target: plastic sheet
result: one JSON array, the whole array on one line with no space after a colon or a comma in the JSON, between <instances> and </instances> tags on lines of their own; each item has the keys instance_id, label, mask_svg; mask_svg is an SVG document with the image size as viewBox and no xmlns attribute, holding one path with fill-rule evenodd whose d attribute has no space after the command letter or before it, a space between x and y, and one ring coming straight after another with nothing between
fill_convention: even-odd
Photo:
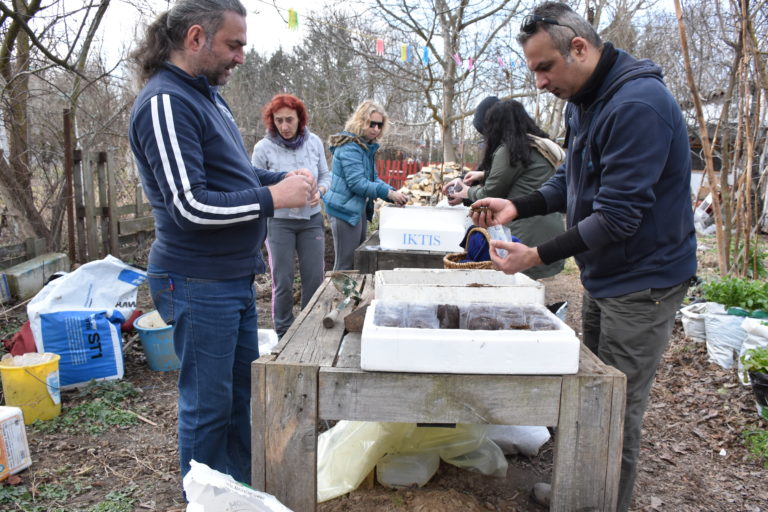
<instances>
[{"instance_id":1,"label":"plastic sheet","mask_svg":"<svg viewBox=\"0 0 768 512\"><path fill-rule=\"evenodd\" d=\"M507 465L500 448L486 436L488 425L461 424L445 427L418 427L412 423L398 423L339 421L334 427L320 434L318 441L318 470L317 479L318 503L330 500L354 490L373 469L385 454L410 454L425 453L436 454L445 461L457 466L491 475L502 476L506 473Z\"/></svg>"}]
</instances>

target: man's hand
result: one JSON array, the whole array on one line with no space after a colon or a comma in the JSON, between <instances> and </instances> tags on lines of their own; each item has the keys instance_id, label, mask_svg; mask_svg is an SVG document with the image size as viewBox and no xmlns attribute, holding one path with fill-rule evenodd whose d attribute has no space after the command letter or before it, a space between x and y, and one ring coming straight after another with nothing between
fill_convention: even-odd
<instances>
[{"instance_id":1,"label":"man's hand","mask_svg":"<svg viewBox=\"0 0 768 512\"><path fill-rule=\"evenodd\" d=\"M312 195L314 196L317 192L317 183L315 178L313 174L306 168L301 168L303 169L299 169L292 171L288 172L286 176L299 175L305 177L310 183L312 187Z\"/></svg>"},{"instance_id":2,"label":"man's hand","mask_svg":"<svg viewBox=\"0 0 768 512\"><path fill-rule=\"evenodd\" d=\"M272 195L273 203L275 209L284 208L292 208L303 207L307 205L316 192L316 185L313 178L308 180L306 176L299 174L294 174L298 171L293 171L287 175L284 179L277 183L268 187Z\"/></svg>"},{"instance_id":3,"label":"man's hand","mask_svg":"<svg viewBox=\"0 0 768 512\"><path fill-rule=\"evenodd\" d=\"M491 260L497 268L506 274L513 274L527 269L542 263L536 247L529 247L521 243L511 242L506 242L498 240L490 240L490 252ZM498 249L505 249L508 253L505 258L500 257L496 251Z\"/></svg>"},{"instance_id":4,"label":"man's hand","mask_svg":"<svg viewBox=\"0 0 768 512\"><path fill-rule=\"evenodd\" d=\"M513 220L517 217L517 210L513 203L507 199L497 198L484 198L473 203L470 207L470 215L474 224L481 227L486 227L499 224L505 224Z\"/></svg>"},{"instance_id":5,"label":"man's hand","mask_svg":"<svg viewBox=\"0 0 768 512\"><path fill-rule=\"evenodd\" d=\"M395 190L390 190L388 193L388 199L394 203L401 206L407 204L408 200L407 196L400 192Z\"/></svg>"}]
</instances>

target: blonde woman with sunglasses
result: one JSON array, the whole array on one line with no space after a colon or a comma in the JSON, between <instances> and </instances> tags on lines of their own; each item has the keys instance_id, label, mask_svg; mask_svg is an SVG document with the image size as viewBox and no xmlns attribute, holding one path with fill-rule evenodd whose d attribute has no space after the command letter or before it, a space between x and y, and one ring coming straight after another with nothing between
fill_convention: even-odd
<instances>
[{"instance_id":1,"label":"blonde woman with sunglasses","mask_svg":"<svg viewBox=\"0 0 768 512\"><path fill-rule=\"evenodd\" d=\"M349 270L353 268L354 251L366 238L368 221L372 220L375 199L379 198L402 206L407 202L407 198L377 176L375 165L375 155L380 146L377 141L388 129L388 116L383 108L371 100L365 100L356 109L346 123L343 131L329 138L329 145L332 156L332 179L330 188L323 197L331 223L335 255L334 270Z\"/></svg>"}]
</instances>

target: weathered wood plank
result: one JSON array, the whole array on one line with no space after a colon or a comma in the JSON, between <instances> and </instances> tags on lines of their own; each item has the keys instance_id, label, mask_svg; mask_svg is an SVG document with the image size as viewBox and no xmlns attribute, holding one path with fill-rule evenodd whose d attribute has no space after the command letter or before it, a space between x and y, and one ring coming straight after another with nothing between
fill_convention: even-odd
<instances>
[{"instance_id":1,"label":"weathered wood plank","mask_svg":"<svg viewBox=\"0 0 768 512\"><path fill-rule=\"evenodd\" d=\"M76 216L77 254L76 260L80 263L84 263L88 261L86 250L86 246L85 209L83 197L83 178L82 174L84 165L83 163L81 150L73 150L73 170L75 210Z\"/></svg>"},{"instance_id":2,"label":"weathered wood plank","mask_svg":"<svg viewBox=\"0 0 768 512\"><path fill-rule=\"evenodd\" d=\"M322 367L319 376L319 413L321 419L342 419L368 421L463 423L515 424L557 426L561 376L515 376L431 374L370 372L348 368L328 368Z\"/></svg>"},{"instance_id":3,"label":"weathered wood plank","mask_svg":"<svg viewBox=\"0 0 768 512\"><path fill-rule=\"evenodd\" d=\"M86 231L85 235L87 256L85 261L99 259L99 250L97 234L97 228L94 186L94 159L92 154L88 153L84 160L82 168L82 181L84 214Z\"/></svg>"},{"instance_id":4,"label":"weathered wood plank","mask_svg":"<svg viewBox=\"0 0 768 512\"><path fill-rule=\"evenodd\" d=\"M98 196L98 206L93 215L100 217L98 223L101 236L101 240L100 255L105 255L111 252L109 231L110 221L109 209L107 208L108 202L108 195L107 168L106 163L107 159L105 151L97 153L96 170L96 176L97 190L95 195ZM114 256L119 257L119 254L113 254ZM94 222L94 225L98 224Z\"/></svg>"},{"instance_id":5,"label":"weathered wood plank","mask_svg":"<svg viewBox=\"0 0 768 512\"><path fill-rule=\"evenodd\" d=\"M343 295L330 283L330 278L326 277L320 293L316 293L307 308L299 315L285 335L279 346L278 362L283 362L295 364L313 364L321 366L332 366L336 358L344 329L343 322L338 322L331 328L324 328L322 321L323 317L343 299ZM350 275L364 286L366 277L351 273ZM295 334L300 331L299 337Z\"/></svg>"},{"instance_id":6,"label":"weathered wood plank","mask_svg":"<svg viewBox=\"0 0 768 512\"><path fill-rule=\"evenodd\" d=\"M117 257L120 257L120 250L118 224L119 215L117 213L117 190L114 172L109 172L108 159L105 164L107 168L107 206L110 212L108 223L108 231L109 239L108 248L109 252Z\"/></svg>"},{"instance_id":7,"label":"weathered wood plank","mask_svg":"<svg viewBox=\"0 0 768 512\"><path fill-rule=\"evenodd\" d=\"M295 512L314 512L316 507L317 485L316 471L317 463L317 366L267 363L266 368L266 386L265 441L265 462L266 492L274 495L285 505Z\"/></svg>"},{"instance_id":8,"label":"weathered wood plank","mask_svg":"<svg viewBox=\"0 0 768 512\"><path fill-rule=\"evenodd\" d=\"M135 234L141 232L154 231L154 217L150 216L148 217L144 217L122 220L118 220L118 232L122 235L126 235Z\"/></svg>"},{"instance_id":9,"label":"weathered wood plank","mask_svg":"<svg viewBox=\"0 0 768 512\"><path fill-rule=\"evenodd\" d=\"M258 490L266 491L266 458L265 433L270 429L266 421L266 376L267 372L266 364L275 358L270 354L261 357L251 364L251 403L252 427L251 431L252 449L251 459L252 463L251 486Z\"/></svg>"},{"instance_id":10,"label":"weathered wood plank","mask_svg":"<svg viewBox=\"0 0 768 512\"><path fill-rule=\"evenodd\" d=\"M354 332L356 333L346 333L341 343L337 359L334 365L334 367L341 369L360 369L360 359L361 333Z\"/></svg>"},{"instance_id":11,"label":"weathered wood plank","mask_svg":"<svg viewBox=\"0 0 768 512\"><path fill-rule=\"evenodd\" d=\"M576 375L564 376L560 406L560 418L555 439L555 450L550 511L590 510L613 511L617 505L608 501L607 497L616 495L617 489L607 487L618 483L618 478L609 478L608 472L609 450L616 448L609 441L614 433L615 422L613 408L620 406L614 403L614 384L617 378Z\"/></svg>"}]
</instances>

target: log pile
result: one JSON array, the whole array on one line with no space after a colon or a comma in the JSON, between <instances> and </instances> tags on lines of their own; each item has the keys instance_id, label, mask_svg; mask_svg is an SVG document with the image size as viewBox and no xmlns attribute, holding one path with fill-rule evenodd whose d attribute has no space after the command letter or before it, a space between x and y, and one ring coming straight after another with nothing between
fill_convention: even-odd
<instances>
[{"instance_id":1,"label":"log pile","mask_svg":"<svg viewBox=\"0 0 768 512\"><path fill-rule=\"evenodd\" d=\"M408 205L434 206L443 199L442 188L444 184L458 177L464 173L471 170L466 167L462 168L458 163L450 162L441 165L425 166L418 172L412 175L407 178L404 185L399 191L409 197Z\"/></svg>"}]
</instances>

